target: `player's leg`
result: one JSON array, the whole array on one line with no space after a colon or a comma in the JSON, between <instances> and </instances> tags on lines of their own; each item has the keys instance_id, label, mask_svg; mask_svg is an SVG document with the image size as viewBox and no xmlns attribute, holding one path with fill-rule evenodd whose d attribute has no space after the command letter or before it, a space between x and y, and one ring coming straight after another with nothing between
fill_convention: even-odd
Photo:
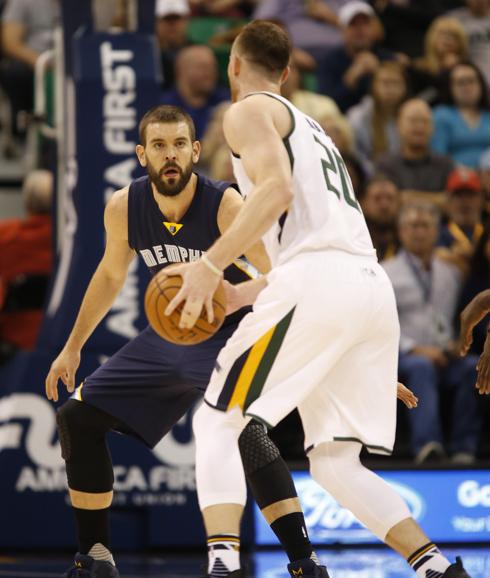
<instances>
[{"instance_id":1,"label":"player's leg","mask_svg":"<svg viewBox=\"0 0 490 578\"><path fill-rule=\"evenodd\" d=\"M130 342L90 375L58 413L58 424L61 444L66 464L68 483L78 531L80 556L76 558L74 567L67 576L99 576L98 565L109 564L114 568L110 545L109 528L109 516L112 497L113 474L111 459L106 443L106 433L112 429L131 434L152 448L161 439L201 395L195 387L183 386L177 365L183 350L165 342L148 328ZM100 569L100 576L105 576L106 569Z\"/></svg>"},{"instance_id":2,"label":"player's leg","mask_svg":"<svg viewBox=\"0 0 490 578\"><path fill-rule=\"evenodd\" d=\"M208 565L207 576L214 578L227 576L235 578L241 576L240 549L240 524L247 497L245 478L238 448L238 440L243 424L243 418L239 412L225 413L216 411L203 403L194 415L193 426L196 443L196 479L200 508L202 512L207 537L208 551Z\"/></svg>"},{"instance_id":3,"label":"player's leg","mask_svg":"<svg viewBox=\"0 0 490 578\"><path fill-rule=\"evenodd\" d=\"M305 559L306 564L310 558L316 560L306 529L304 518L294 485L286 465L263 425L255 421L244 418L238 408L228 413L217 411L204 403L193 418L196 440L196 475L200 505L202 511L208 538L209 559L208 576L212 578L240 576L237 540L242 512L246 501L246 490L241 460L253 495L291 560ZM266 484L261 483L271 477L284 481L280 486L281 493L269 495ZM312 567L317 567L316 561L311 561ZM238 449L240 445L241 458Z\"/></svg>"},{"instance_id":4,"label":"player's leg","mask_svg":"<svg viewBox=\"0 0 490 578\"><path fill-rule=\"evenodd\" d=\"M330 372L321 387L317 388L299 408L305 431L305 444L311 448L309 454L312 477L343 506L348 509L380 539L404 556L420 578L437 578L466 575L444 557L416 523L404 501L388 483L362 465L359 456L363 444L374 453L390 453L394 440L396 420L396 391L398 332L396 317L390 314L389 295L383 296L380 291L381 305L366 334L367 339L348 350ZM373 307L378 301L372 296Z\"/></svg>"},{"instance_id":5,"label":"player's leg","mask_svg":"<svg viewBox=\"0 0 490 578\"><path fill-rule=\"evenodd\" d=\"M89 569L92 564L91 560L116 566L110 549L109 510L112 502L114 478L111 459L106 440L106 434L117 425L117 420L108 414L81 401L70 399L58 411L57 418L62 455L65 460L70 498L76 522L78 537L78 549L83 558L78 557L76 561ZM117 576L115 568L113 574Z\"/></svg>"},{"instance_id":6,"label":"player's leg","mask_svg":"<svg viewBox=\"0 0 490 578\"><path fill-rule=\"evenodd\" d=\"M303 293L305 274L296 275L286 274L289 283L273 283L264 290L254 307L254 312L245 318L218 357L217 366L206 394L207 404L222 410L222 414L204 405L195 416L195 428L197 444L196 463L198 490L201 507L208 514L210 507L230 500L225 498L233 487L229 473L233 467L224 468L220 456L231 452L239 440L244 459L245 472L257 500L292 559L304 561L303 576L325 576L327 572L310 559L312 551L305 529L304 520L290 475L274 445L270 443L259 421L274 425L289 413L317 382L327 367L334 363L343 345L343 335L328 349L320 340L311 338L317 331L321 334L328 323L322 323L322 318L308 309L305 320L301 305L296 308L291 299L294 294L291 290L292 278L300 285L299 293ZM266 479L279 491L268 493L261 480ZM340 334L348 335L339 322L332 329ZM255 420L247 428L243 413ZM317 287L319 283L310 283L307 287ZM314 299L320 300L320 293Z\"/></svg>"}]
</instances>

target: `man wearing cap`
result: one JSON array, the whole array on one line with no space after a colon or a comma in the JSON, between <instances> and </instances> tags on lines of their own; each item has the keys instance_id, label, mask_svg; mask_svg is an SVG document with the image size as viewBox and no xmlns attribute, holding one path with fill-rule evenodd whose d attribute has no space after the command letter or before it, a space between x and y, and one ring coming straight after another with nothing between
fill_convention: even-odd
<instances>
[{"instance_id":1,"label":"man wearing cap","mask_svg":"<svg viewBox=\"0 0 490 578\"><path fill-rule=\"evenodd\" d=\"M157 0L155 5L156 27L156 33L161 51L163 75L163 88L166 89L172 88L175 80L174 66L176 57L180 49L188 45L187 30L189 21L190 11L188 0Z\"/></svg>"},{"instance_id":2,"label":"man wearing cap","mask_svg":"<svg viewBox=\"0 0 490 578\"><path fill-rule=\"evenodd\" d=\"M482 209L483 201L481 183L477 171L464 167L457 167L449 175L446 187L447 195L447 205L448 223L442 227L438 243L438 256L456 265L465 272L467 269L475 247L483 232L482 217Z\"/></svg>"},{"instance_id":3,"label":"man wearing cap","mask_svg":"<svg viewBox=\"0 0 490 578\"><path fill-rule=\"evenodd\" d=\"M380 61L392 59L394 55L388 51L375 47L377 30L374 11L369 4L359 0L352 0L343 6L339 12L338 19L343 30L344 44L332 50L318 70L319 88L320 92L332 97L343 112L359 102L368 92L371 78L378 66Z\"/></svg>"}]
</instances>

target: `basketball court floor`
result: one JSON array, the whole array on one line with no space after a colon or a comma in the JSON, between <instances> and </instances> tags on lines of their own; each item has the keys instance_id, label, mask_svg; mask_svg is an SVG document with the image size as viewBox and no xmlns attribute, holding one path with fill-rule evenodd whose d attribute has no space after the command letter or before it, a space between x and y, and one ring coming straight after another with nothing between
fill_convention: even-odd
<instances>
[{"instance_id":1,"label":"basketball court floor","mask_svg":"<svg viewBox=\"0 0 490 578\"><path fill-rule=\"evenodd\" d=\"M356 549L327 550L318 552L323 563L327 564L331 578L413 578L414 574L400 557L386 549ZM204 573L202 569L206 559L202 556L183 553L178 555L133 556L129 555L119 556L117 560L122 578L202 578ZM70 561L68 557L28 556L21 555L17 557L0 557L0 578L61 578ZM276 551L259 551L247 557L246 562L248 566L247 578L287 578L286 559L282 552ZM488 547L474 548L444 549L445 554L453 560L456 555L461 555L466 568L473 578L490 578L490 542Z\"/></svg>"}]
</instances>

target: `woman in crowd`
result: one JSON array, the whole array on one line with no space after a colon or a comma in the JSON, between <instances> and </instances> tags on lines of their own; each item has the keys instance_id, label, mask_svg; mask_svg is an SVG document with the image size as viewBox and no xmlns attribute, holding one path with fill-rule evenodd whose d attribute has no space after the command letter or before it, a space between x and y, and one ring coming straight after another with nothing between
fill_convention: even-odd
<instances>
[{"instance_id":1,"label":"woman in crowd","mask_svg":"<svg viewBox=\"0 0 490 578\"><path fill-rule=\"evenodd\" d=\"M432 142L432 149L441 154L451 156L455 162L473 168L478 168L480 159L483 154L490 146L490 111L486 85L479 69L472 62L464 61L453 66L447 73L442 94L443 104L434 108L434 132Z\"/></svg>"},{"instance_id":2,"label":"woman in crowd","mask_svg":"<svg viewBox=\"0 0 490 578\"><path fill-rule=\"evenodd\" d=\"M426 33L424 57L415 60L409 71L409 81L413 94L425 99L431 103L438 102L441 79L445 72L455 64L468 58L468 40L464 28L458 20L447 16L442 16L435 19Z\"/></svg>"},{"instance_id":3,"label":"woman in crowd","mask_svg":"<svg viewBox=\"0 0 490 578\"><path fill-rule=\"evenodd\" d=\"M357 152L360 159L366 171L372 175L375 161L386 151L395 152L399 149L399 138L396 123L399 107L407 95L407 83L403 65L396 61L384 61L379 67L373 77L370 95L366 96L360 104L350 109L348 115L349 121L354 132Z\"/></svg>"}]
</instances>

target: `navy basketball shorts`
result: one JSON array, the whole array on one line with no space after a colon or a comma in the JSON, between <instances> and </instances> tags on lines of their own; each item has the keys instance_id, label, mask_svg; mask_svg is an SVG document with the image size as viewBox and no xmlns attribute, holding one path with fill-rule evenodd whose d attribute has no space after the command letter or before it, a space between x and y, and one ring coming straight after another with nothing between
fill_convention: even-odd
<instances>
[{"instance_id":1,"label":"navy basketball shorts","mask_svg":"<svg viewBox=\"0 0 490 578\"><path fill-rule=\"evenodd\" d=\"M111 357L93 373L87 377L74 393L72 397L96 407L118 419L126 427L121 429L122 433L130 434L141 440L152 449L161 439L193 405L197 400L201 399L210 379L218 353L238 326L234 323L223 327L211 338L200 344L185 346L175 345L164 340L148 327Z\"/></svg>"}]
</instances>

